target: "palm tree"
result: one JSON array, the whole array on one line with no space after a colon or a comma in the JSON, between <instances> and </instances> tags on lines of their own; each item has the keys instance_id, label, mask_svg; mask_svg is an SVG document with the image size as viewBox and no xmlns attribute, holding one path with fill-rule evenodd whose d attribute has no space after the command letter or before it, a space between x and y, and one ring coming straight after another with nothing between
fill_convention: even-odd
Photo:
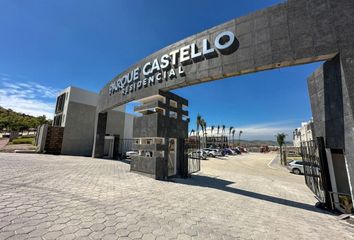
<instances>
[{"instance_id":1,"label":"palm tree","mask_svg":"<svg viewBox=\"0 0 354 240\"><path fill-rule=\"evenodd\" d=\"M279 133L276 135L278 146L279 144L280 156L281 164L285 165L285 162L283 162L283 153L282 148L285 142L285 139L287 135L284 133Z\"/></svg>"},{"instance_id":2,"label":"palm tree","mask_svg":"<svg viewBox=\"0 0 354 240\"><path fill-rule=\"evenodd\" d=\"M226 126L224 125L222 125L222 140L224 143L224 134Z\"/></svg>"},{"instance_id":3,"label":"palm tree","mask_svg":"<svg viewBox=\"0 0 354 240\"><path fill-rule=\"evenodd\" d=\"M201 127L202 119L201 115L198 113L196 122L197 128L196 127L197 131L197 135L199 136L199 127Z\"/></svg>"},{"instance_id":4,"label":"palm tree","mask_svg":"<svg viewBox=\"0 0 354 240\"><path fill-rule=\"evenodd\" d=\"M204 128L205 136L207 136L207 124L205 120L203 118L203 122Z\"/></svg>"},{"instance_id":5,"label":"palm tree","mask_svg":"<svg viewBox=\"0 0 354 240\"><path fill-rule=\"evenodd\" d=\"M195 133L195 130L193 128L190 133L190 136L193 136L191 135Z\"/></svg>"},{"instance_id":6,"label":"palm tree","mask_svg":"<svg viewBox=\"0 0 354 240\"><path fill-rule=\"evenodd\" d=\"M213 136L213 132L215 127L213 124L211 127L211 136Z\"/></svg>"},{"instance_id":7,"label":"palm tree","mask_svg":"<svg viewBox=\"0 0 354 240\"><path fill-rule=\"evenodd\" d=\"M206 140L206 137L205 139L206 133L206 123L204 119L202 118L201 117L200 124L202 131L203 140L207 141Z\"/></svg>"},{"instance_id":8,"label":"palm tree","mask_svg":"<svg viewBox=\"0 0 354 240\"><path fill-rule=\"evenodd\" d=\"M230 127L229 128L229 146L231 142L231 136L232 130L235 128L232 126Z\"/></svg>"},{"instance_id":9,"label":"palm tree","mask_svg":"<svg viewBox=\"0 0 354 240\"><path fill-rule=\"evenodd\" d=\"M217 135L219 136L220 125L218 125L217 128Z\"/></svg>"},{"instance_id":10,"label":"palm tree","mask_svg":"<svg viewBox=\"0 0 354 240\"><path fill-rule=\"evenodd\" d=\"M240 141L241 135L243 132L241 129L239 132L239 144L238 144L240 147Z\"/></svg>"},{"instance_id":11,"label":"palm tree","mask_svg":"<svg viewBox=\"0 0 354 240\"><path fill-rule=\"evenodd\" d=\"M207 138L207 124L205 120L203 118L203 127L204 133L203 133L205 141L205 146L206 148Z\"/></svg>"},{"instance_id":12,"label":"palm tree","mask_svg":"<svg viewBox=\"0 0 354 240\"><path fill-rule=\"evenodd\" d=\"M233 144L234 147L234 137L236 130L234 130L236 129L232 130L232 134Z\"/></svg>"}]
</instances>

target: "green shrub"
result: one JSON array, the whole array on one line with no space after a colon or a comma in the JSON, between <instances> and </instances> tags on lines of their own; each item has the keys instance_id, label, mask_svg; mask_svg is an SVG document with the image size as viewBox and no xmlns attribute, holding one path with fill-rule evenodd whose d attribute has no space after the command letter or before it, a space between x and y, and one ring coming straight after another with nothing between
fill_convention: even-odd
<instances>
[{"instance_id":1,"label":"green shrub","mask_svg":"<svg viewBox=\"0 0 354 240\"><path fill-rule=\"evenodd\" d=\"M33 145L35 141L35 139L33 138L17 138L19 139L14 139L12 142L12 144L31 144Z\"/></svg>"},{"instance_id":2,"label":"green shrub","mask_svg":"<svg viewBox=\"0 0 354 240\"><path fill-rule=\"evenodd\" d=\"M28 135L24 136L20 136L19 138L23 139L26 138L34 138L34 136L32 135Z\"/></svg>"}]
</instances>

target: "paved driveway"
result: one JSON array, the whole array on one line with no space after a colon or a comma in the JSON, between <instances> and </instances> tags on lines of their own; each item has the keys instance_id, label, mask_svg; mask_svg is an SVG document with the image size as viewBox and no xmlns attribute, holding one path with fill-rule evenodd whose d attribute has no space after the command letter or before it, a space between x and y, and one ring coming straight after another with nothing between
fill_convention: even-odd
<instances>
[{"instance_id":1,"label":"paved driveway","mask_svg":"<svg viewBox=\"0 0 354 240\"><path fill-rule=\"evenodd\" d=\"M353 239L353 229L337 220L334 216L313 208L315 201L312 194L303 184L303 177L292 175L281 169L270 168L266 165L275 155L253 154L224 159L216 159L202 162L203 171L201 175L185 180L178 179L173 182L162 182L129 172L129 165L121 162L78 157L42 155L11 154L1 153L0 158L0 239L177 239Z\"/></svg>"},{"instance_id":2,"label":"paved driveway","mask_svg":"<svg viewBox=\"0 0 354 240\"><path fill-rule=\"evenodd\" d=\"M0 139L0 150L5 147L9 140L8 138L3 138L5 139Z\"/></svg>"}]
</instances>

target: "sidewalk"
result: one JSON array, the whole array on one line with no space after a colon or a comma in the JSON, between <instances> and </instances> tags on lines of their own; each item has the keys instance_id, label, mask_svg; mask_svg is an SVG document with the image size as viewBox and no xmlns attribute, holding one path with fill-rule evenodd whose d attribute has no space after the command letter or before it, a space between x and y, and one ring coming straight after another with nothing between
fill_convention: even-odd
<instances>
[{"instance_id":1,"label":"sidewalk","mask_svg":"<svg viewBox=\"0 0 354 240\"><path fill-rule=\"evenodd\" d=\"M7 144L9 141L9 139L7 138L3 139L0 139L0 150L4 148Z\"/></svg>"}]
</instances>

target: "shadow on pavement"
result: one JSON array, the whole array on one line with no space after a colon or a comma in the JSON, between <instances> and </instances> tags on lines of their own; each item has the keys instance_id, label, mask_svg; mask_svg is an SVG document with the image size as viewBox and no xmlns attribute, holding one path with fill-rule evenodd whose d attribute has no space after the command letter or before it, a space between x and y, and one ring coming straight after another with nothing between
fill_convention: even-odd
<instances>
[{"instance_id":1,"label":"shadow on pavement","mask_svg":"<svg viewBox=\"0 0 354 240\"><path fill-rule=\"evenodd\" d=\"M174 179L174 183L196 186L203 187L212 188L223 191L236 194L265 201L287 206L315 212L327 214L331 214L330 213L319 209L312 205L272 196L240 189L227 186L235 183L230 181L211 177L199 175L192 175L192 178L184 179Z\"/></svg>"},{"instance_id":2,"label":"shadow on pavement","mask_svg":"<svg viewBox=\"0 0 354 240\"><path fill-rule=\"evenodd\" d=\"M117 158L119 159L106 158L104 157L99 159L103 160L112 161L117 161L130 165L130 161L131 163L130 159L125 159Z\"/></svg>"}]
</instances>

